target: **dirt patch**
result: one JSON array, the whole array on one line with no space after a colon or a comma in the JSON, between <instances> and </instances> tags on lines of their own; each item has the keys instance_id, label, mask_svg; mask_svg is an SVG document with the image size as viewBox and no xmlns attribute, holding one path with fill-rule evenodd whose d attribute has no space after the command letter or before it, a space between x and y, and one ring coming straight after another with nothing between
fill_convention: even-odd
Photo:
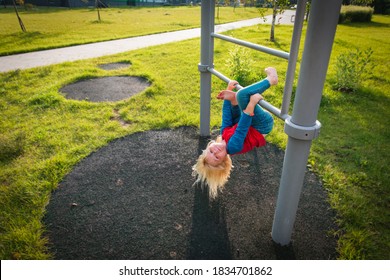
<instances>
[{"instance_id":1,"label":"dirt patch","mask_svg":"<svg viewBox=\"0 0 390 280\"><path fill-rule=\"evenodd\" d=\"M191 175L191 168L201 150L205 148L208 140L200 137L197 128L184 127L173 130L149 131L135 134L115 140L83 160L65 178L53 193L44 220L52 251L57 259L332 259L336 258L336 239L328 232L336 227L333 222L335 214L327 203L327 196L318 178L312 173L307 171L294 229L291 245L286 247L277 246L270 237L284 155L283 151L270 144L246 154L233 156L234 171L223 193L214 202L209 202L206 192L198 186L193 186L194 179Z\"/></svg>"},{"instance_id":2,"label":"dirt patch","mask_svg":"<svg viewBox=\"0 0 390 280\"><path fill-rule=\"evenodd\" d=\"M122 127L126 127L130 124L128 122L124 121L121 117L119 113L119 110L118 109L114 109L113 112L113 117L112 115L111 120L115 120L119 122Z\"/></svg>"},{"instance_id":3,"label":"dirt patch","mask_svg":"<svg viewBox=\"0 0 390 280\"><path fill-rule=\"evenodd\" d=\"M97 66L100 68L106 70L115 70L129 67L130 65L131 67L131 63L125 62L116 62L118 63L113 63L101 64Z\"/></svg>"},{"instance_id":4,"label":"dirt patch","mask_svg":"<svg viewBox=\"0 0 390 280\"><path fill-rule=\"evenodd\" d=\"M84 100L94 102L101 102L118 101L126 99L143 91L151 85L147 79L141 77L127 76L113 76L109 77L105 77L83 80L67 85L60 89L67 99Z\"/></svg>"}]
</instances>

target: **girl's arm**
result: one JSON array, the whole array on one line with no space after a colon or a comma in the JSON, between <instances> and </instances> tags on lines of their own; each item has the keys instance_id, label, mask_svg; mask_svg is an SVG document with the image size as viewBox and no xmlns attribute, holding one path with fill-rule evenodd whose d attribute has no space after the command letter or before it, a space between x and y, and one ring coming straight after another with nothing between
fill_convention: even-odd
<instances>
[{"instance_id":1,"label":"girl's arm","mask_svg":"<svg viewBox=\"0 0 390 280\"><path fill-rule=\"evenodd\" d=\"M239 152L243 149L244 141L245 139L252 122L252 117L245 113L243 113L239 121L236 129L233 135L230 139L227 144L227 150L229 154L234 154Z\"/></svg>"},{"instance_id":2,"label":"girl's arm","mask_svg":"<svg viewBox=\"0 0 390 280\"><path fill-rule=\"evenodd\" d=\"M233 121L232 106L230 101L226 100L223 101L222 114L222 123L220 131L221 134L226 127L230 127L234 125Z\"/></svg>"}]
</instances>

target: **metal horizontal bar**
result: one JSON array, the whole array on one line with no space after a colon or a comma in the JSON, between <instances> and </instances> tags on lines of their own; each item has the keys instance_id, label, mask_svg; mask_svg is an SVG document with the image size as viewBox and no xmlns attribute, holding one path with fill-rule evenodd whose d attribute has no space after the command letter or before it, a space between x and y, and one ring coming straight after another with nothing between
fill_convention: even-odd
<instances>
[{"instance_id":1,"label":"metal horizontal bar","mask_svg":"<svg viewBox=\"0 0 390 280\"><path fill-rule=\"evenodd\" d=\"M279 118L285 121L288 117L291 117L287 114L281 114L281 110L277 108L271 104L264 100L259 101L259 105L267 110ZM227 77L213 68L209 67L208 66L207 70L214 75L227 83L228 83L232 80ZM240 90L241 89L243 88L240 84L236 85L236 89Z\"/></svg>"},{"instance_id":2,"label":"metal horizontal bar","mask_svg":"<svg viewBox=\"0 0 390 280\"><path fill-rule=\"evenodd\" d=\"M221 73L214 69L215 68L208 67L207 70L214 75L220 79L226 82L227 83L228 83L232 80L230 79L229 78L225 76ZM240 85L236 85L237 89L241 89L242 87Z\"/></svg>"},{"instance_id":3,"label":"metal horizontal bar","mask_svg":"<svg viewBox=\"0 0 390 280\"><path fill-rule=\"evenodd\" d=\"M246 41L223 35L215 33L211 33L211 36L217 38L233 43L250 48L269 54L282 58L289 60L289 53L282 51L270 48L260 45L252 43Z\"/></svg>"}]
</instances>

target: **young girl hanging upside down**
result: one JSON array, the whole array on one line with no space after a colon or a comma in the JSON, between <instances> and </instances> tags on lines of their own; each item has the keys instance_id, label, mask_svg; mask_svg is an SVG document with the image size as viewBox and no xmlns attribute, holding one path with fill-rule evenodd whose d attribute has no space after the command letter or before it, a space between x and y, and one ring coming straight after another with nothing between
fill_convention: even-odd
<instances>
[{"instance_id":1,"label":"young girl hanging upside down","mask_svg":"<svg viewBox=\"0 0 390 280\"><path fill-rule=\"evenodd\" d=\"M232 166L230 155L238 154L248 152L254 148L263 146L267 143L263 137L273 129L273 119L270 113L262 109L257 103L264 98L260 95L271 86L278 83L277 73L275 68L269 67L265 69L267 77L261 81L235 92L233 90L238 83L234 81L229 82L227 89L220 92L216 98L223 100L222 115L222 125L220 131L221 135L215 140L210 141L205 149L193 167L193 175L198 177L195 183L200 182L202 186L207 183L209 190L209 196L212 200L217 196L218 190L223 188L229 177Z\"/></svg>"}]
</instances>

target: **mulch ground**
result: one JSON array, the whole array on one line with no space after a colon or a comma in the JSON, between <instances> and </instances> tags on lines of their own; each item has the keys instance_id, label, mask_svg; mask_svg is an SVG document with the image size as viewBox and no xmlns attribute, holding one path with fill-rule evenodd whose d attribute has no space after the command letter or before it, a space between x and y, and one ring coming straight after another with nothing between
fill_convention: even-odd
<instances>
[{"instance_id":1,"label":"mulch ground","mask_svg":"<svg viewBox=\"0 0 390 280\"><path fill-rule=\"evenodd\" d=\"M126 99L144 90L150 86L150 82L145 79L145 78L133 76L113 76L109 77L102 77L83 80L67 85L60 89L67 99L84 100L94 102L101 102L118 101Z\"/></svg>"},{"instance_id":2,"label":"mulch ground","mask_svg":"<svg viewBox=\"0 0 390 280\"><path fill-rule=\"evenodd\" d=\"M272 241L271 233L284 155L284 151L269 143L264 147L256 149L246 154L232 156L234 169L224 190L215 201L210 201L205 190L194 184L191 168L202 149L206 147L208 139L199 136L199 131L192 127L182 127L172 130L148 131L127 136L113 141L80 162L64 179L52 194L44 219L51 251L56 259L88 259L97 260L120 259L154 260L181 259L337 259L336 247L338 242L330 232L336 229L334 222L335 214L327 203L327 195L319 179L307 170L290 246L279 246ZM120 91L113 90L114 85L124 82L123 88L130 87L122 79L118 81L115 77L106 77L105 81L93 91L88 88L88 84L79 84L68 92L81 100L85 99L84 92L95 92L108 97L111 102L121 96ZM93 96L87 96L91 102Z\"/></svg>"},{"instance_id":3,"label":"mulch ground","mask_svg":"<svg viewBox=\"0 0 390 280\"><path fill-rule=\"evenodd\" d=\"M328 259L336 258L336 240L328 232L334 228L334 215L326 201L327 196L319 180L312 172L307 172L295 224L291 245L282 247L273 243L271 233L284 152L271 144L246 154L233 157L234 171L223 193L214 201L209 201L207 193L198 186L193 186L194 179L191 175L191 169L200 150L204 148L207 141L199 136L197 129L189 127L183 127L173 130L149 131L117 139L80 162L52 194L45 219L52 251L57 259Z\"/></svg>"}]
</instances>

